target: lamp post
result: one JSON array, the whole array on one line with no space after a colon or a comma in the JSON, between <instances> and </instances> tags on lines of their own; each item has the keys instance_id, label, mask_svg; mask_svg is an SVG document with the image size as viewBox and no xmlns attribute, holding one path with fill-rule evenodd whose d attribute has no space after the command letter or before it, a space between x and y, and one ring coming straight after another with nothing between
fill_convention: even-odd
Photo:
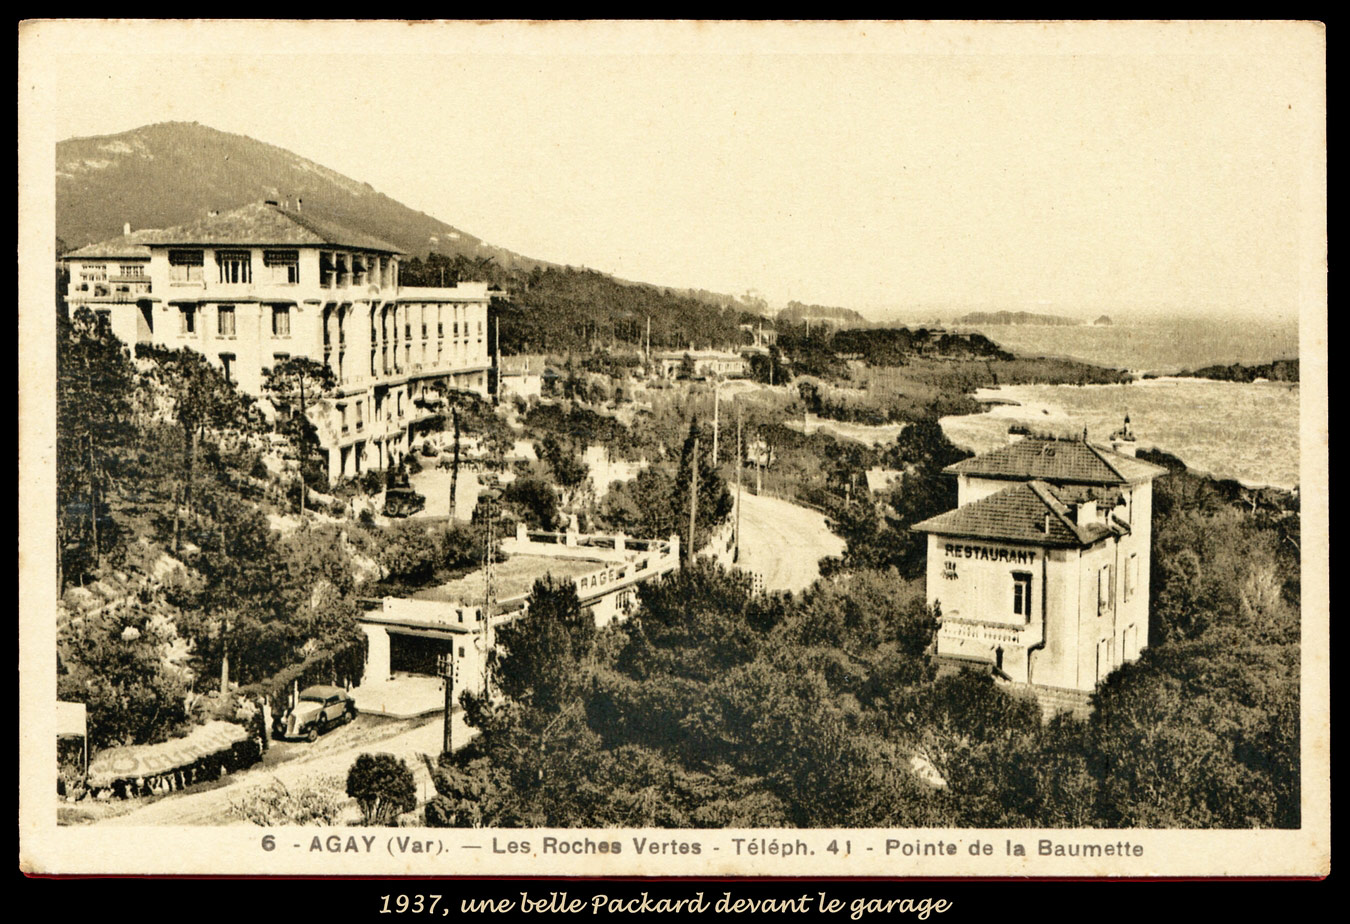
<instances>
[{"instance_id":1,"label":"lamp post","mask_svg":"<svg viewBox=\"0 0 1350 924\"><path fill-rule=\"evenodd\" d=\"M453 753L452 720L454 677L455 673L453 643L450 651L437 656L437 674L443 678L445 692L444 705L443 752Z\"/></svg>"}]
</instances>

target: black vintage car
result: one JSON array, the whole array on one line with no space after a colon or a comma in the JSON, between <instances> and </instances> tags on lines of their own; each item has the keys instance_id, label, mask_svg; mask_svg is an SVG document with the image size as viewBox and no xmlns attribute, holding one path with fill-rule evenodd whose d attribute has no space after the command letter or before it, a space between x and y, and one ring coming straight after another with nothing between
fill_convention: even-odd
<instances>
[{"instance_id":1,"label":"black vintage car","mask_svg":"<svg viewBox=\"0 0 1350 924\"><path fill-rule=\"evenodd\" d=\"M388 517L399 518L410 516L422 510L425 506L425 497L410 487L403 488L390 488L386 490L383 514Z\"/></svg>"},{"instance_id":2,"label":"black vintage car","mask_svg":"<svg viewBox=\"0 0 1350 924\"><path fill-rule=\"evenodd\" d=\"M387 476L383 514L388 517L399 518L411 516L424 508L426 502L425 497L411 487L409 475L404 467L400 466L397 471L391 470Z\"/></svg>"}]
</instances>

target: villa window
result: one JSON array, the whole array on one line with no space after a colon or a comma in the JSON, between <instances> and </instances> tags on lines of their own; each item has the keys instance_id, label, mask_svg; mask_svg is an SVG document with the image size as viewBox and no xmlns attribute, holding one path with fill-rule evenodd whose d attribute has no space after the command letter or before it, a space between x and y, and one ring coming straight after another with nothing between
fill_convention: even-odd
<instances>
[{"instance_id":1,"label":"villa window","mask_svg":"<svg viewBox=\"0 0 1350 924\"><path fill-rule=\"evenodd\" d=\"M298 250L285 250L283 251L265 251L263 256L264 264L270 271L270 282L277 284L299 284L299 269Z\"/></svg>"},{"instance_id":2,"label":"villa window","mask_svg":"<svg viewBox=\"0 0 1350 924\"><path fill-rule=\"evenodd\" d=\"M180 333L186 335L192 335L196 333L196 327L195 323L196 313L196 306L184 306L180 308Z\"/></svg>"},{"instance_id":3,"label":"villa window","mask_svg":"<svg viewBox=\"0 0 1350 924\"><path fill-rule=\"evenodd\" d=\"M1032 614L1032 599L1031 595L1032 575L1028 573L1018 572L1013 574L1013 614L1029 620Z\"/></svg>"},{"instance_id":4,"label":"villa window","mask_svg":"<svg viewBox=\"0 0 1350 924\"><path fill-rule=\"evenodd\" d=\"M216 258L219 270L219 282L225 284L251 284L251 254L247 251L217 251Z\"/></svg>"},{"instance_id":5,"label":"villa window","mask_svg":"<svg viewBox=\"0 0 1350 924\"><path fill-rule=\"evenodd\" d=\"M142 278L146 275L144 266L140 264L120 264L120 275L123 277L138 278Z\"/></svg>"},{"instance_id":6,"label":"villa window","mask_svg":"<svg viewBox=\"0 0 1350 924\"><path fill-rule=\"evenodd\" d=\"M235 310L233 306L225 306L223 305L218 307L218 336L224 338L234 338L236 335Z\"/></svg>"},{"instance_id":7,"label":"villa window","mask_svg":"<svg viewBox=\"0 0 1350 924\"><path fill-rule=\"evenodd\" d=\"M1124 572L1124 600L1129 601L1133 596L1137 588L1138 582L1138 557L1137 553L1132 553L1127 560Z\"/></svg>"},{"instance_id":8,"label":"villa window","mask_svg":"<svg viewBox=\"0 0 1350 924\"><path fill-rule=\"evenodd\" d=\"M203 278L203 251L197 250L170 250L168 256L170 271L169 277L171 282L201 282Z\"/></svg>"},{"instance_id":9,"label":"villa window","mask_svg":"<svg viewBox=\"0 0 1350 924\"><path fill-rule=\"evenodd\" d=\"M1114 596L1114 568L1109 564L1101 567L1099 571L1098 590L1099 601L1098 606L1098 615L1102 616L1111 610Z\"/></svg>"},{"instance_id":10,"label":"villa window","mask_svg":"<svg viewBox=\"0 0 1350 924\"><path fill-rule=\"evenodd\" d=\"M222 365L224 376L227 382L233 382L232 371L233 364L236 357L233 353L220 353L219 355Z\"/></svg>"},{"instance_id":11,"label":"villa window","mask_svg":"<svg viewBox=\"0 0 1350 924\"><path fill-rule=\"evenodd\" d=\"M285 305L274 305L272 309L272 333L274 337L291 337L291 322L290 307Z\"/></svg>"}]
</instances>

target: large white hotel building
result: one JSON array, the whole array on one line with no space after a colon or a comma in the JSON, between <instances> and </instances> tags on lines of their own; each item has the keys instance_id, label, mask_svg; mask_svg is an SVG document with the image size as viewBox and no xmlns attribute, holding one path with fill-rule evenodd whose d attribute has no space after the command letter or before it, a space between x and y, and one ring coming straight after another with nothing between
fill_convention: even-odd
<instances>
[{"instance_id":1,"label":"large white hotel building","mask_svg":"<svg viewBox=\"0 0 1350 924\"><path fill-rule=\"evenodd\" d=\"M487 394L490 364L487 327L488 291L486 283L463 283L449 288L400 287L398 247L304 211L298 199L293 209L274 201L255 203L174 228L126 232L120 238L83 247L64 256L70 280L65 296L69 311L84 306L107 317L115 333L130 346L140 343L197 350L217 363L244 393L261 397L265 370L287 357L305 357L327 364L337 381L337 390L308 411L327 455L329 480L387 467L407 453L414 435L438 413L437 387Z\"/></svg>"}]
</instances>

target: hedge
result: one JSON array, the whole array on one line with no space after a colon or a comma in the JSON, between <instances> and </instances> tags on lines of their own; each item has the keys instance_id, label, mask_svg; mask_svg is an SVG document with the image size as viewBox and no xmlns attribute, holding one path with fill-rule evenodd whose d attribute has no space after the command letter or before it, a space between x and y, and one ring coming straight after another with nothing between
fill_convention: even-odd
<instances>
[{"instance_id":1,"label":"hedge","mask_svg":"<svg viewBox=\"0 0 1350 924\"><path fill-rule=\"evenodd\" d=\"M362 632L344 644L314 652L302 662L289 666L271 677L237 689L236 695L262 698L273 704L286 700L295 684L301 689L318 684L345 685L346 681L356 684L362 676L367 658L368 640Z\"/></svg>"}]
</instances>

